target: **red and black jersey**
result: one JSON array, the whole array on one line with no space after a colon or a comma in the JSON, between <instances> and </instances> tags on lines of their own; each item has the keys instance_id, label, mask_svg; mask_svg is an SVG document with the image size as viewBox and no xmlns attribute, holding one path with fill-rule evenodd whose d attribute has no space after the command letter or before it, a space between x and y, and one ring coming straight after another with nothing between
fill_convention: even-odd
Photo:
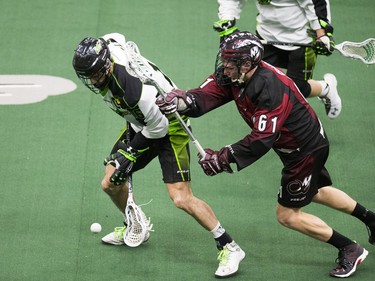
<instances>
[{"instance_id":1,"label":"red and black jersey","mask_svg":"<svg viewBox=\"0 0 375 281\"><path fill-rule=\"evenodd\" d=\"M213 75L209 76L207 80L198 88L189 90L188 93L194 97L196 107L185 114L191 117L196 117L204 114L222 105L234 100L239 112L245 121L252 129L251 133L247 135L241 140L229 146L231 153L231 158L237 165L238 171L253 163L273 148L280 157L285 166L293 165L306 155L324 146L328 146L328 141L321 123L316 114L291 79L286 76L282 71L262 61L252 76L243 87L236 86L224 87L217 84Z\"/></svg>"}]
</instances>

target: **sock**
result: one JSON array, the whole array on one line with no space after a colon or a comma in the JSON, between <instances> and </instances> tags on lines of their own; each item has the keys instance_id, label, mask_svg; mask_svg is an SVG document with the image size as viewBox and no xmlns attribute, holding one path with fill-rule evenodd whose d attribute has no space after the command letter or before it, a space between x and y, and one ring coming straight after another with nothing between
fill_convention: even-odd
<instances>
[{"instance_id":1,"label":"sock","mask_svg":"<svg viewBox=\"0 0 375 281\"><path fill-rule=\"evenodd\" d=\"M357 218L367 225L368 225L372 224L375 229L375 213L362 206L361 204L357 203L357 204L353 211L351 215Z\"/></svg>"},{"instance_id":2,"label":"sock","mask_svg":"<svg viewBox=\"0 0 375 281\"><path fill-rule=\"evenodd\" d=\"M233 240L230 236L221 225L219 222L218 223L216 226L211 232L213 235L216 242L216 245L219 250L222 250L225 245L232 242Z\"/></svg>"},{"instance_id":3,"label":"sock","mask_svg":"<svg viewBox=\"0 0 375 281\"><path fill-rule=\"evenodd\" d=\"M329 91L329 86L325 81L321 80L322 81L316 81L320 83L322 88L322 92L319 95L319 97L326 97Z\"/></svg>"},{"instance_id":4,"label":"sock","mask_svg":"<svg viewBox=\"0 0 375 281\"><path fill-rule=\"evenodd\" d=\"M210 231L213 235L213 236L215 239L219 237L223 234L225 233L225 229L221 226L220 222L218 222L214 229Z\"/></svg>"},{"instance_id":5,"label":"sock","mask_svg":"<svg viewBox=\"0 0 375 281\"><path fill-rule=\"evenodd\" d=\"M333 229L333 233L331 237L327 242L328 243L339 249L343 248L351 244L355 243L354 241L342 235L334 230Z\"/></svg>"}]
</instances>

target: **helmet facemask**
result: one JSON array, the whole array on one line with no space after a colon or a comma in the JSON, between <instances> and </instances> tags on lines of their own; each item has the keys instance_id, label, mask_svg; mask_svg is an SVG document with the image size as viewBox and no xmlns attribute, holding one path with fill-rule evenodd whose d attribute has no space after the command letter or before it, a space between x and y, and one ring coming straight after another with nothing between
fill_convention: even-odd
<instances>
[{"instance_id":1,"label":"helmet facemask","mask_svg":"<svg viewBox=\"0 0 375 281\"><path fill-rule=\"evenodd\" d=\"M257 66L261 60L263 56L263 47L259 40L256 36L249 32L240 32L232 34L225 39L221 46L216 59L215 68L215 75L218 83L222 85L222 81L228 85L228 83L233 85L240 86L244 84L246 75L249 72ZM224 63L233 63L237 67L238 71L238 78L232 79L224 74ZM247 63L250 62L249 69L245 72L241 72L241 67Z\"/></svg>"},{"instance_id":2,"label":"helmet facemask","mask_svg":"<svg viewBox=\"0 0 375 281\"><path fill-rule=\"evenodd\" d=\"M84 74L77 73L77 75L86 87L87 86L93 93L98 94L104 90L107 86L110 80L111 74L111 70L112 64L110 59L107 59L107 60L104 66L96 73L92 75L88 76Z\"/></svg>"},{"instance_id":3,"label":"helmet facemask","mask_svg":"<svg viewBox=\"0 0 375 281\"><path fill-rule=\"evenodd\" d=\"M216 58L215 66L215 70L214 75L218 84L222 86L227 86L232 84L232 80L227 76L224 73L224 68L223 61L220 55L220 51L219 51Z\"/></svg>"},{"instance_id":4,"label":"helmet facemask","mask_svg":"<svg viewBox=\"0 0 375 281\"><path fill-rule=\"evenodd\" d=\"M242 71L241 73L241 67L244 62L243 62L239 60L231 60L223 59L219 53L216 59L215 68L215 75L217 83L222 86L234 85L235 86L241 86L244 82L244 78L248 71L243 73ZM236 68L237 68L238 72L238 78L234 79L224 74L224 66L228 63L233 63Z\"/></svg>"},{"instance_id":5,"label":"helmet facemask","mask_svg":"<svg viewBox=\"0 0 375 281\"><path fill-rule=\"evenodd\" d=\"M87 37L80 43L75 51L75 54L73 60L73 66L79 79L92 91L97 94L104 90L107 86L109 82L111 77L111 73L112 63L110 57L110 53L108 48L105 42L102 38L97 39L95 38Z\"/></svg>"}]
</instances>

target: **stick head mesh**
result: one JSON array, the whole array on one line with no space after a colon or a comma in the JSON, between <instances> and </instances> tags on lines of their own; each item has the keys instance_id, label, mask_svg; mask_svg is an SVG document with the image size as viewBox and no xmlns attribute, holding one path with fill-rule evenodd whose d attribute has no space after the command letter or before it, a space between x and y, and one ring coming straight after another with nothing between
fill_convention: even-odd
<instances>
[{"instance_id":1,"label":"stick head mesh","mask_svg":"<svg viewBox=\"0 0 375 281\"><path fill-rule=\"evenodd\" d=\"M125 231L124 236L124 243L130 247L136 247L143 243L146 239L146 236L149 230L150 232L152 227L140 207L134 204L127 206L126 214L126 218L128 225Z\"/></svg>"},{"instance_id":2,"label":"stick head mesh","mask_svg":"<svg viewBox=\"0 0 375 281\"><path fill-rule=\"evenodd\" d=\"M375 40L374 38L370 38L360 43L345 41L342 43L336 45L335 49L337 49L344 56L360 60L366 64L374 64L375 62Z\"/></svg>"}]
</instances>

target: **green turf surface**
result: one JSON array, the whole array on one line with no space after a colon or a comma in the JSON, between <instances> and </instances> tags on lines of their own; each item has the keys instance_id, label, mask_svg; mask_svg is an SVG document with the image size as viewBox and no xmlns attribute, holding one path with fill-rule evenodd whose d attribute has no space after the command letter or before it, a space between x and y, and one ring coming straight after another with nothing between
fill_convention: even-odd
<instances>
[{"instance_id":1,"label":"green turf surface","mask_svg":"<svg viewBox=\"0 0 375 281\"><path fill-rule=\"evenodd\" d=\"M112 32L123 32L128 39L136 42L145 56L159 65L183 89L198 86L213 69L219 39L210 26L217 18L215 1L192 1L152 0L138 1L108 0L53 1L41 0L3 1L0 11L1 35L0 74L37 74L58 76L73 80L79 86L73 93L49 98L39 103L24 105L0 105L0 164L0 281L24 281L179 280L213 280L213 274L217 266L215 245L210 234L203 230L193 219L174 207L162 182L157 160L134 178L135 191L139 203L153 202L143 208L152 219L155 230L148 243L138 248L104 246L99 238L121 223L121 216L99 186L103 173L102 159L106 157L124 122L109 110L100 99L89 92L76 77L71 66L71 61L75 47L85 36L98 36ZM328 275L337 254L334 248L281 227L276 221L274 209L280 174L281 163L272 151L256 164L239 173L206 178L193 158L193 186L195 194L210 204L224 226L248 254L234 280L280 281L303 280L332 280ZM374 144L375 66L368 66L335 53L330 58L320 57L314 76L320 80L325 72L332 72L337 76L344 107L340 117L332 122L327 118L319 101L309 100L321 118L331 140L331 154L327 165L336 186L346 191L364 205L375 210L375 151ZM375 36L373 28L375 5L373 0L331 0L336 42L359 41ZM249 131L232 104L193 121L194 132L202 144L216 149L241 138ZM311 205L305 209L320 216L337 230L356 240L368 249L371 253L355 275L354 280L374 280L375 268L374 246L367 244L367 232L359 221L321 206ZM243 13L238 26L243 30L254 30L255 11L251 1ZM91 222L100 222L104 228L101 234L92 234L89 229Z\"/></svg>"}]
</instances>

